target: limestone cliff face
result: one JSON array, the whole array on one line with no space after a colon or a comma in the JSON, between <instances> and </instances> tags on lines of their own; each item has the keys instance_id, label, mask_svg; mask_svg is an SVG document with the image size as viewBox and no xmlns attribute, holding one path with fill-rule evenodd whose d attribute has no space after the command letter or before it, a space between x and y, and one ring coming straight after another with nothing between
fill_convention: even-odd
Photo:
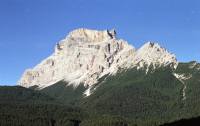
<instances>
[{"instance_id":1,"label":"limestone cliff face","mask_svg":"<svg viewBox=\"0 0 200 126\"><path fill-rule=\"evenodd\" d=\"M169 53L163 48L162 48L157 44L152 43L148 43L138 50L136 50L133 46L129 45L125 40L117 39L115 30L110 31L106 30L104 31L100 31L85 29L78 29L71 32L66 38L62 40L55 46L55 50L53 54L44 60L39 64L35 68L26 70L23 75L18 84L25 87L30 87L36 85L42 88L49 86L61 80L64 80L75 87L76 87L80 84L84 84L85 87L91 88L93 84L97 83L98 79L102 77L107 74L115 74L120 68L127 69L134 67L141 68L145 65L153 64L155 66L162 66L171 65L176 68L177 62L175 56ZM90 95L87 92L86 90L86 95Z\"/></svg>"},{"instance_id":2,"label":"limestone cliff face","mask_svg":"<svg viewBox=\"0 0 200 126\"><path fill-rule=\"evenodd\" d=\"M147 67L146 72L148 72L148 68L151 64L155 70L157 68L155 67L168 66L168 65L170 66L174 69L176 69L178 65L177 59L176 59L175 55L170 53L164 48L157 44L158 43L147 42L147 43L143 45L140 49L137 50L135 57L135 63L138 63L138 66L136 67L140 68L144 66L145 64Z\"/></svg>"},{"instance_id":3,"label":"limestone cliff face","mask_svg":"<svg viewBox=\"0 0 200 126\"><path fill-rule=\"evenodd\" d=\"M129 57L134 57L135 53L135 49L133 47L123 40L116 39L115 31L99 31L84 29L78 29L73 31L63 40L58 43L55 48L55 52L49 57L43 61L33 69L26 70L24 74L19 82L19 85L26 87L37 85L42 88L49 86L60 80L64 80L75 86L75 87L81 83L85 84L85 86L89 86L97 82L97 80L105 74L117 72L118 68L123 65L125 67L126 62Z\"/></svg>"}]
</instances>

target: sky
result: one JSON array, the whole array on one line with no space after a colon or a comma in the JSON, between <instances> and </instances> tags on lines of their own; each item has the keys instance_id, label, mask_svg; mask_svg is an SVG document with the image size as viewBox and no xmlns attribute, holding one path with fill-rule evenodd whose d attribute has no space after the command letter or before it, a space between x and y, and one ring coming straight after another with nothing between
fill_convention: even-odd
<instances>
[{"instance_id":1,"label":"sky","mask_svg":"<svg viewBox=\"0 0 200 126\"><path fill-rule=\"evenodd\" d=\"M193 61L194 60L200 62L200 0L0 0L0 85L15 85L22 75L25 69L34 67L37 64L42 60L52 54L54 49L55 44L65 37L69 32L77 28L85 28L101 30L108 29L116 29L118 38L121 38L127 41L136 48L138 48L148 41L158 42L162 46L177 56L178 61L183 62Z\"/></svg>"}]
</instances>

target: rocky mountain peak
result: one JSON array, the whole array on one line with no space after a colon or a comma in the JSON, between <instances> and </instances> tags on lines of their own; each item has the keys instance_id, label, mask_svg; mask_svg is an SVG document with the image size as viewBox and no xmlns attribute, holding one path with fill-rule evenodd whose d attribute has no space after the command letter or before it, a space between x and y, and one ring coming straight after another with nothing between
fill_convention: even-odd
<instances>
[{"instance_id":1,"label":"rocky mountain peak","mask_svg":"<svg viewBox=\"0 0 200 126\"><path fill-rule=\"evenodd\" d=\"M105 75L113 74L117 73L119 69L130 69L136 67L139 69L144 67L144 65L152 65L156 67L171 65L176 68L177 62L175 56L171 54L165 49L161 47L156 43L149 42L137 50L131 45L129 45L126 41L116 38L116 31L114 30L109 31L107 30L101 31L85 29L78 29L69 33L67 37L59 42L55 47L55 52L50 56L37 65L32 69L26 70L19 82L19 85L26 87L29 87L37 85L40 88L44 88L54 84L59 81L64 80L70 85L76 87L81 84L88 88L85 93L87 96L91 94L90 90L93 85L97 83L99 79Z\"/></svg>"},{"instance_id":2,"label":"rocky mountain peak","mask_svg":"<svg viewBox=\"0 0 200 126\"><path fill-rule=\"evenodd\" d=\"M82 29L77 29L69 33L70 34L66 37L74 40L79 40L89 42L100 42L115 38L116 38L116 31L114 30L109 31L109 30L100 31L87 29L81 28Z\"/></svg>"},{"instance_id":3,"label":"rocky mountain peak","mask_svg":"<svg viewBox=\"0 0 200 126\"><path fill-rule=\"evenodd\" d=\"M25 87L29 87L34 85L38 85L41 89L42 88L49 86L61 80L64 80L75 87L77 87L81 83L86 86L90 86L97 83L98 79L105 75L117 72L119 67L125 67L127 63L129 58L134 56L135 49L124 40L116 39L116 34L115 30L109 31L108 30L100 31L85 29L78 29L69 33L69 35L58 43L55 48L55 52L50 56L44 60L33 69L26 70L24 74L18 84Z\"/></svg>"},{"instance_id":4,"label":"rocky mountain peak","mask_svg":"<svg viewBox=\"0 0 200 126\"><path fill-rule=\"evenodd\" d=\"M154 68L160 66L165 66L170 65L175 68L177 67L178 63L176 58L174 54L169 53L166 49L162 47L157 43L151 42L147 42L147 43L142 46L142 47L137 50L136 57L136 62L143 62L145 64L149 66L149 65L153 65Z\"/></svg>"}]
</instances>

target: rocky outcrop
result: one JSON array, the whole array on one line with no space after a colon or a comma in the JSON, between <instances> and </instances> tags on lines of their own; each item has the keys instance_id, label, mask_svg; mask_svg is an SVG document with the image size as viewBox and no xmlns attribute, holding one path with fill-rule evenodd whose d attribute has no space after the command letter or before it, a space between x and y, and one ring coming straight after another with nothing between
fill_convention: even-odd
<instances>
[{"instance_id":1,"label":"rocky outcrop","mask_svg":"<svg viewBox=\"0 0 200 126\"><path fill-rule=\"evenodd\" d=\"M80 84L82 84L89 89L93 86L92 85L98 82L98 79L108 74L115 74L120 68L124 69L128 69L134 67L141 68L145 65L161 66L165 66L170 65L176 69L177 63L176 59L174 55L167 52L167 50L161 47L157 44L151 43L150 42L146 44L138 50L137 50L132 46L125 41L121 39L117 39L115 30L110 30L100 31L85 29L78 29L71 32L66 38L62 40L56 45L54 53L46 59L44 60L33 69L26 70L19 82L19 85L26 87L30 87L36 85L42 88L49 86L61 80L65 80L70 85L76 87ZM86 93L88 95L91 93L87 90Z\"/></svg>"},{"instance_id":2,"label":"rocky outcrop","mask_svg":"<svg viewBox=\"0 0 200 126\"><path fill-rule=\"evenodd\" d=\"M135 58L135 63L138 64L137 68L140 68L144 66L145 64L147 67L146 72L148 72L148 68L151 64L155 70L156 67L166 66L170 65L172 68L176 69L178 65L178 63L176 58L174 54L169 53L166 49L162 47L158 44L156 43L148 42L142 46L139 50L137 50Z\"/></svg>"}]
</instances>

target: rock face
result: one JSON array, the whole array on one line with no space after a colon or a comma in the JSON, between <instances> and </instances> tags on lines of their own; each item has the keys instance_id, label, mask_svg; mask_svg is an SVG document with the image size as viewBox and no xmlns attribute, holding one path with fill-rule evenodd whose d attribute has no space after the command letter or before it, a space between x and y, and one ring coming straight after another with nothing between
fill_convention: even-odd
<instances>
[{"instance_id":1,"label":"rock face","mask_svg":"<svg viewBox=\"0 0 200 126\"><path fill-rule=\"evenodd\" d=\"M147 43L138 50L136 50L133 46L129 45L125 40L117 39L115 30L108 31L108 30L103 31L99 31L86 29L78 29L71 32L66 38L62 40L56 45L54 53L39 64L35 68L26 70L18 84L25 87L30 87L36 85L42 88L49 86L59 81L64 80L70 85L76 87L80 84L82 84L89 89L96 83L98 82L98 79L108 74L115 74L120 68L125 69L136 67L139 69L148 66L153 65L155 68L158 67L170 65L172 68L176 68L178 64L174 55L170 53L165 49L156 44L149 42ZM85 95L89 95L88 90L87 90Z\"/></svg>"},{"instance_id":2,"label":"rock face","mask_svg":"<svg viewBox=\"0 0 200 126\"><path fill-rule=\"evenodd\" d=\"M146 72L148 72L148 68L151 64L155 70L156 67L167 66L169 65L175 69L177 68L178 64L178 63L174 54L169 53L167 50L156 43L147 42L147 43L142 46L139 50L137 50L135 58L135 62L140 64L136 67L143 67L144 64L147 65L147 69Z\"/></svg>"}]
</instances>

